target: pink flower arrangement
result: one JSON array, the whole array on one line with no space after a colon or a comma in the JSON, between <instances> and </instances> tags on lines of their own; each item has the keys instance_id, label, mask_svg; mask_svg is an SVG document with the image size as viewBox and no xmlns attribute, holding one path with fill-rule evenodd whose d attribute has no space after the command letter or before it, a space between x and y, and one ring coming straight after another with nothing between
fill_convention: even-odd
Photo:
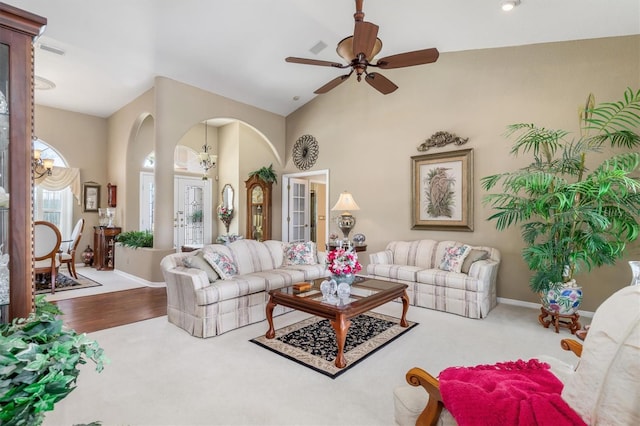
<instances>
[{"instance_id":1,"label":"pink flower arrangement","mask_svg":"<svg viewBox=\"0 0 640 426\"><path fill-rule=\"evenodd\" d=\"M326 265L328 270L334 275L354 274L360 271L362 267L358 261L357 254L352 250L347 250L343 248L338 248L329 252L326 259Z\"/></svg>"},{"instance_id":2,"label":"pink flower arrangement","mask_svg":"<svg viewBox=\"0 0 640 426\"><path fill-rule=\"evenodd\" d=\"M221 221L227 223L225 222L230 221L233 215L233 210L228 208L221 205L221 206L218 207L218 211L217 212L218 216Z\"/></svg>"}]
</instances>

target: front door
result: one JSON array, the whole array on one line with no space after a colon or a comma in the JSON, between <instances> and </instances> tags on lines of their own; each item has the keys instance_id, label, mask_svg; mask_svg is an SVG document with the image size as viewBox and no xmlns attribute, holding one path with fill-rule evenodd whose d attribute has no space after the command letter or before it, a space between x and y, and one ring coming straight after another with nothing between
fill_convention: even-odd
<instances>
[{"instance_id":1,"label":"front door","mask_svg":"<svg viewBox=\"0 0 640 426\"><path fill-rule=\"evenodd\" d=\"M211 191L209 181L196 178L180 176L176 176L174 182L174 242L175 246L178 250L185 245L192 245L199 246L211 243Z\"/></svg>"}]
</instances>

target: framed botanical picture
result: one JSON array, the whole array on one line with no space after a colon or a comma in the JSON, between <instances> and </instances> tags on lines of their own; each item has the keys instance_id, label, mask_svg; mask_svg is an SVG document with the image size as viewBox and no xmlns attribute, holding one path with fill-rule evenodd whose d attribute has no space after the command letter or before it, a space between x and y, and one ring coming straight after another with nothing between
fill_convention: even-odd
<instances>
[{"instance_id":1,"label":"framed botanical picture","mask_svg":"<svg viewBox=\"0 0 640 426\"><path fill-rule=\"evenodd\" d=\"M415 156L412 157L412 177L413 183L412 206L412 229L435 230L473 231L473 149L460 150Z\"/></svg>"},{"instance_id":2,"label":"framed botanical picture","mask_svg":"<svg viewBox=\"0 0 640 426\"><path fill-rule=\"evenodd\" d=\"M83 196L84 212L97 212L100 207L100 184L88 182L83 184Z\"/></svg>"}]
</instances>

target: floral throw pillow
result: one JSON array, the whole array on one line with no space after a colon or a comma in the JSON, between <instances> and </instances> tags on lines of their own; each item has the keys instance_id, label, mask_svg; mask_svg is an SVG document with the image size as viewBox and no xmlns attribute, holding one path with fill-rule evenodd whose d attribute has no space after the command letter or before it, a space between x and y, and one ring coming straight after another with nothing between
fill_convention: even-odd
<instances>
[{"instance_id":1,"label":"floral throw pillow","mask_svg":"<svg viewBox=\"0 0 640 426\"><path fill-rule=\"evenodd\" d=\"M467 245L454 245L446 247L440 266L441 270L460 273L462 268L463 263L465 259L471 250L471 246Z\"/></svg>"},{"instance_id":2,"label":"floral throw pillow","mask_svg":"<svg viewBox=\"0 0 640 426\"><path fill-rule=\"evenodd\" d=\"M233 260L228 256L224 254L217 252L206 252L203 257L213 268L222 279L225 280L231 279L235 275L237 275L237 268Z\"/></svg>"},{"instance_id":3,"label":"floral throw pillow","mask_svg":"<svg viewBox=\"0 0 640 426\"><path fill-rule=\"evenodd\" d=\"M311 265L316 264L316 247L314 242L296 242L292 243L284 243L284 265Z\"/></svg>"}]
</instances>

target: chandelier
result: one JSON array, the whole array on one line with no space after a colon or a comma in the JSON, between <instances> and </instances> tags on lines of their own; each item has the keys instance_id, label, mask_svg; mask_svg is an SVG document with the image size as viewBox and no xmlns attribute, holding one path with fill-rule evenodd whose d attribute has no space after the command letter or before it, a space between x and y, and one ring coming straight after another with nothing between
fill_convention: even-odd
<instances>
[{"instance_id":1,"label":"chandelier","mask_svg":"<svg viewBox=\"0 0 640 426\"><path fill-rule=\"evenodd\" d=\"M202 147L203 151L198 154L199 161L201 166L203 170L203 174L202 179L207 181L208 177L208 173L209 169L216 167L217 159L217 155L209 153L213 149L208 145L207 134L208 123L205 120L205 143Z\"/></svg>"},{"instance_id":2,"label":"chandelier","mask_svg":"<svg viewBox=\"0 0 640 426\"><path fill-rule=\"evenodd\" d=\"M35 148L33 156L33 165L34 175L37 180L45 175L51 176L54 163L54 159L48 158L42 158L42 154L41 150Z\"/></svg>"}]
</instances>

